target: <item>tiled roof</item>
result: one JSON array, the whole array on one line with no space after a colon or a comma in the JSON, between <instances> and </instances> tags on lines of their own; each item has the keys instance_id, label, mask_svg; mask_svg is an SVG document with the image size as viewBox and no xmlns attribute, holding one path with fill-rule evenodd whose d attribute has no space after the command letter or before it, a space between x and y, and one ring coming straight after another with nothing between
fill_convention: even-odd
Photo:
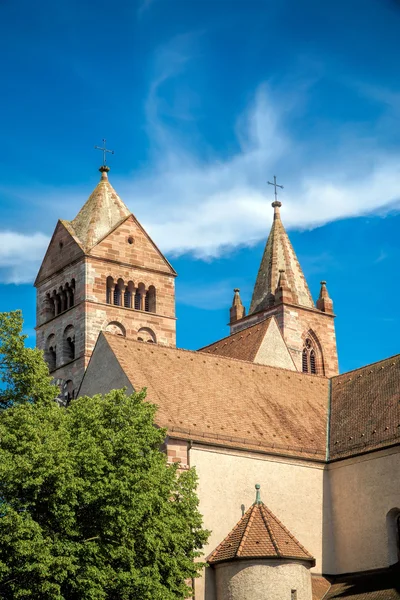
<instances>
[{"instance_id":1,"label":"tiled roof","mask_svg":"<svg viewBox=\"0 0 400 600\"><path fill-rule=\"evenodd\" d=\"M213 564L237 559L256 558L281 559L293 559L311 562L313 566L316 562L312 556L297 540L270 510L261 502L257 502L250 507L237 524L224 540L208 558L208 563Z\"/></svg>"},{"instance_id":2,"label":"tiled roof","mask_svg":"<svg viewBox=\"0 0 400 600\"><path fill-rule=\"evenodd\" d=\"M299 262L281 220L278 207L276 208L273 222L261 262L254 289L250 307L249 314L257 312L266 308L272 304L279 277L279 270L285 270L286 277L293 296L294 303L303 306L314 308L314 303Z\"/></svg>"},{"instance_id":3,"label":"tiled roof","mask_svg":"<svg viewBox=\"0 0 400 600\"><path fill-rule=\"evenodd\" d=\"M214 343L200 349L199 351L211 354L253 362L271 322L272 316L252 326L226 337L221 339Z\"/></svg>"},{"instance_id":4,"label":"tiled roof","mask_svg":"<svg viewBox=\"0 0 400 600\"><path fill-rule=\"evenodd\" d=\"M329 580L322 576L312 576L311 580L312 586L312 600L321 600L325 598L327 591L331 588L331 584Z\"/></svg>"},{"instance_id":5,"label":"tiled roof","mask_svg":"<svg viewBox=\"0 0 400 600\"><path fill-rule=\"evenodd\" d=\"M158 405L157 424L168 428L170 434L181 438L259 450L294 456L311 457L324 461L326 453L326 424L328 403L329 381L325 378L247 362L135 341L108 333L103 334L135 390L146 387L148 400Z\"/></svg>"},{"instance_id":6,"label":"tiled roof","mask_svg":"<svg viewBox=\"0 0 400 600\"><path fill-rule=\"evenodd\" d=\"M333 582L327 594L323 596L323 600L345 599L354 600L400 600L400 568L397 566L381 571L373 571L366 573L359 573L335 577Z\"/></svg>"},{"instance_id":7,"label":"tiled roof","mask_svg":"<svg viewBox=\"0 0 400 600\"><path fill-rule=\"evenodd\" d=\"M367 450L391 445L400 442L400 354L387 359L333 378L332 383L330 454L331 459L339 458Z\"/></svg>"},{"instance_id":8,"label":"tiled roof","mask_svg":"<svg viewBox=\"0 0 400 600\"><path fill-rule=\"evenodd\" d=\"M107 178L106 173L102 173L102 178L86 202L77 215L69 224L86 250L90 249L96 244L119 223L121 222L131 214L129 210L112 187Z\"/></svg>"}]
</instances>

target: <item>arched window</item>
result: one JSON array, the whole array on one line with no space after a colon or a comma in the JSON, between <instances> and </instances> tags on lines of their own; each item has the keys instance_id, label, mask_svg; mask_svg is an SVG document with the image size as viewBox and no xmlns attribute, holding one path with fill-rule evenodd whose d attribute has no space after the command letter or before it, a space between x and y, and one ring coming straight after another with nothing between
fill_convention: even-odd
<instances>
[{"instance_id":1,"label":"arched window","mask_svg":"<svg viewBox=\"0 0 400 600\"><path fill-rule=\"evenodd\" d=\"M106 303L111 304L113 303L114 283L114 279L110 276L108 276L106 282Z\"/></svg>"},{"instance_id":2,"label":"arched window","mask_svg":"<svg viewBox=\"0 0 400 600\"><path fill-rule=\"evenodd\" d=\"M75 333L74 328L71 324L64 330L63 339L63 362L68 362L75 359Z\"/></svg>"},{"instance_id":3,"label":"arched window","mask_svg":"<svg viewBox=\"0 0 400 600\"><path fill-rule=\"evenodd\" d=\"M75 302L75 279L73 279L71 280L70 291L70 300L69 307L70 307L74 306Z\"/></svg>"},{"instance_id":4,"label":"arched window","mask_svg":"<svg viewBox=\"0 0 400 600\"><path fill-rule=\"evenodd\" d=\"M314 350L312 349L310 352L310 370L311 374L316 374L316 359Z\"/></svg>"},{"instance_id":5,"label":"arched window","mask_svg":"<svg viewBox=\"0 0 400 600\"><path fill-rule=\"evenodd\" d=\"M49 371L52 371L56 369L56 343L55 335L51 334L47 339L46 343L45 352L45 359L48 365Z\"/></svg>"},{"instance_id":6,"label":"arched window","mask_svg":"<svg viewBox=\"0 0 400 600\"><path fill-rule=\"evenodd\" d=\"M316 374L323 373L322 356L317 340L310 336L305 339L305 341L302 353L302 371L306 373L312 374Z\"/></svg>"},{"instance_id":7,"label":"arched window","mask_svg":"<svg viewBox=\"0 0 400 600\"><path fill-rule=\"evenodd\" d=\"M306 348L304 348L302 354L302 371L304 372L308 372L308 352Z\"/></svg>"},{"instance_id":8,"label":"arched window","mask_svg":"<svg viewBox=\"0 0 400 600\"><path fill-rule=\"evenodd\" d=\"M152 284L149 288L146 296L148 309L147 307L146 311L147 309L149 312L156 313L156 290L155 288Z\"/></svg>"},{"instance_id":9,"label":"arched window","mask_svg":"<svg viewBox=\"0 0 400 600\"><path fill-rule=\"evenodd\" d=\"M114 304L118 306L122 306L122 297L124 286L124 281L120 278L115 286L114 291Z\"/></svg>"},{"instance_id":10,"label":"arched window","mask_svg":"<svg viewBox=\"0 0 400 600\"><path fill-rule=\"evenodd\" d=\"M55 315L55 306L54 299L49 293L46 294L45 303L45 318L48 319L53 318Z\"/></svg>"},{"instance_id":11,"label":"arched window","mask_svg":"<svg viewBox=\"0 0 400 600\"><path fill-rule=\"evenodd\" d=\"M141 306L141 295L138 289L137 289L135 293L134 300L134 307L136 310L140 310Z\"/></svg>"},{"instance_id":12,"label":"arched window","mask_svg":"<svg viewBox=\"0 0 400 600\"><path fill-rule=\"evenodd\" d=\"M105 326L105 331L109 332L113 334L122 336L126 337L126 331L123 325L120 323L116 321L111 321L113 322L108 323L106 327Z\"/></svg>"},{"instance_id":13,"label":"arched window","mask_svg":"<svg viewBox=\"0 0 400 600\"><path fill-rule=\"evenodd\" d=\"M149 328L145 327L138 329L138 341L142 341L150 343L156 343L156 336L153 330Z\"/></svg>"},{"instance_id":14,"label":"arched window","mask_svg":"<svg viewBox=\"0 0 400 600\"><path fill-rule=\"evenodd\" d=\"M132 281L129 281L128 284L125 289L124 298L124 304L125 308L132 308L132 301L133 297L134 285Z\"/></svg>"}]
</instances>

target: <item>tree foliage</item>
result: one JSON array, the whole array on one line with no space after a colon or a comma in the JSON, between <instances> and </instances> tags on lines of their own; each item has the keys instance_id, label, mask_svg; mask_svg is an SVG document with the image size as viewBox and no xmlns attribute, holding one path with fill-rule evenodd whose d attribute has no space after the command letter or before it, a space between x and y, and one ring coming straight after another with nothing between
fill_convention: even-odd
<instances>
[{"instance_id":1,"label":"tree foliage","mask_svg":"<svg viewBox=\"0 0 400 600\"><path fill-rule=\"evenodd\" d=\"M38 349L26 348L25 343L26 335L22 335L23 320L21 311L17 311L0 313L0 409L28 401L43 401L55 399L59 392L58 388L52 385L47 365L43 359L43 353Z\"/></svg>"},{"instance_id":2,"label":"tree foliage","mask_svg":"<svg viewBox=\"0 0 400 600\"><path fill-rule=\"evenodd\" d=\"M165 453L160 451L167 432L154 426L156 407L145 401L145 392L126 395L122 389L102 396L84 397L72 401L66 409L49 400L50 392L46 385L40 386L40 377L17 368L18 356L26 356L20 347L15 351L1 339L3 355L7 354L11 369L24 374L22 380L8 376L12 406L0 412L0 597L5 599L78 600L179 600L189 596L188 580L198 575L203 564L196 561L209 533L203 530L196 492L196 474L192 469L179 474L178 465L168 465ZM39 354L35 353L30 364L48 379ZM15 321L9 320L15 331ZM34 383L21 385L20 381Z\"/></svg>"}]
</instances>

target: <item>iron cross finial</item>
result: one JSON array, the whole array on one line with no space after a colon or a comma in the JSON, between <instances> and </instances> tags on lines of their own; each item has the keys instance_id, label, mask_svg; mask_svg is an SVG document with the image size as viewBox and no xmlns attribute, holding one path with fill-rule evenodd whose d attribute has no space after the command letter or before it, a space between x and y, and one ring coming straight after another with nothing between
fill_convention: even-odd
<instances>
[{"instance_id":1,"label":"iron cross finial","mask_svg":"<svg viewBox=\"0 0 400 600\"><path fill-rule=\"evenodd\" d=\"M103 147L95 146L95 149L99 149L99 150L103 151L103 166L106 166L106 155L107 153L114 154L114 151L112 150L108 150L106 147L106 139L103 139Z\"/></svg>"},{"instance_id":2,"label":"iron cross finial","mask_svg":"<svg viewBox=\"0 0 400 600\"><path fill-rule=\"evenodd\" d=\"M273 183L268 181L268 184L274 186L275 202L277 202L278 195L277 192L277 188L285 189L284 188L284 186L282 185L277 184L276 180L276 176L274 174L274 181Z\"/></svg>"}]
</instances>

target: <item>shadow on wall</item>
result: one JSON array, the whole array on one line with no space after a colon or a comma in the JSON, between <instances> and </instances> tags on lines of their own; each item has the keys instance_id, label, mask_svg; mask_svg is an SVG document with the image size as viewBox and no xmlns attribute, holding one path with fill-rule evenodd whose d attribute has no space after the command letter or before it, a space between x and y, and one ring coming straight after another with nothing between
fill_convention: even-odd
<instances>
[{"instance_id":1,"label":"shadow on wall","mask_svg":"<svg viewBox=\"0 0 400 600\"><path fill-rule=\"evenodd\" d=\"M323 519L322 528L322 574L332 574L336 573L335 554L335 546L334 523L332 497L332 495L329 471L325 467L323 475L323 487L322 510Z\"/></svg>"},{"instance_id":2,"label":"shadow on wall","mask_svg":"<svg viewBox=\"0 0 400 600\"><path fill-rule=\"evenodd\" d=\"M388 546L388 560L390 566L396 564L400 561L400 508L395 508L391 509L387 514L386 519Z\"/></svg>"}]
</instances>

